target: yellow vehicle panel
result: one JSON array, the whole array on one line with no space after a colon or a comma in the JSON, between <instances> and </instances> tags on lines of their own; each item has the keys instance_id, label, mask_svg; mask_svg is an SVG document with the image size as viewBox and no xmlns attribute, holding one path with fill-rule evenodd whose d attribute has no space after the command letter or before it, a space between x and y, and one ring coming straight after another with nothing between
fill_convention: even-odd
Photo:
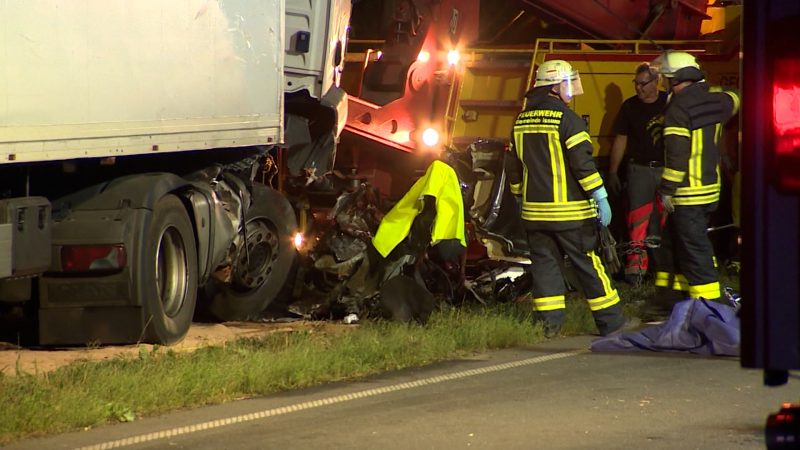
<instances>
[{"instance_id":1,"label":"yellow vehicle panel","mask_svg":"<svg viewBox=\"0 0 800 450\"><path fill-rule=\"evenodd\" d=\"M544 60L559 59L568 60L580 73L585 94L575 98L569 106L587 122L594 148L594 156L599 158L600 166L605 166L613 139L612 127L622 102L636 93L632 82L637 64L653 61L664 48L678 48L696 53L710 84L731 88L739 85L739 59L737 54L720 55L718 41L616 41L540 39L532 49L473 49L468 52L459 87L455 85L449 114L449 143L461 149L477 138L507 140L515 118L523 106L524 94L533 83L534 68Z\"/></svg>"}]
</instances>

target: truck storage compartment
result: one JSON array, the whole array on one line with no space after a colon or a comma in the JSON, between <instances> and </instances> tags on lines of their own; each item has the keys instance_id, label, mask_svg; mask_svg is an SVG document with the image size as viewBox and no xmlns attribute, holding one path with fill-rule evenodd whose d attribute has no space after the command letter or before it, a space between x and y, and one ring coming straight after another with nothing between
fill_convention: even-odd
<instances>
[{"instance_id":1,"label":"truck storage compartment","mask_svg":"<svg viewBox=\"0 0 800 450\"><path fill-rule=\"evenodd\" d=\"M51 243L50 204L48 200L42 197L25 197L0 200L0 278L4 278L30 275L40 273L48 269L51 261Z\"/></svg>"}]
</instances>

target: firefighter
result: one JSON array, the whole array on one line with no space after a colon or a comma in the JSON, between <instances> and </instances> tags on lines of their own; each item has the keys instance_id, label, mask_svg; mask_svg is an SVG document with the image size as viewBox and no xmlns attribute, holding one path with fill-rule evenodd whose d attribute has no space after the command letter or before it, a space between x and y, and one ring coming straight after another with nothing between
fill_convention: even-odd
<instances>
[{"instance_id":1,"label":"firefighter","mask_svg":"<svg viewBox=\"0 0 800 450\"><path fill-rule=\"evenodd\" d=\"M656 263L656 296L647 311L650 315L667 316L677 298L674 293L687 290L689 298L715 300L721 299L721 292L712 245L706 233L709 215L716 209L720 196L720 154L719 141L725 123L738 112L739 98L735 92L710 88L694 56L685 52L669 51L660 57L659 69L670 95L664 115L663 138L665 149L665 166L659 189L661 203L667 215L666 228Z\"/></svg>"},{"instance_id":2,"label":"firefighter","mask_svg":"<svg viewBox=\"0 0 800 450\"><path fill-rule=\"evenodd\" d=\"M561 269L566 254L569 258L585 294L599 332L605 336L622 328L625 323L619 296L595 251L598 240L598 220L605 227L611 222L611 211L603 181L596 169L592 155L592 146L585 122L566 106L570 100L583 92L578 73L565 60L553 60L542 63L538 68L534 88L526 94L526 107L516 118L511 138L511 151L505 162L512 193L521 197L521 215L526 229L531 259L533 309L544 324L546 337L552 337L558 333L565 319L565 284Z\"/></svg>"},{"instance_id":3,"label":"firefighter","mask_svg":"<svg viewBox=\"0 0 800 450\"><path fill-rule=\"evenodd\" d=\"M655 237L660 237L661 224L656 193L662 176L664 161L663 147L656 145L647 124L662 113L666 103L667 93L658 89L658 73L647 63L642 63L637 67L634 80L636 95L629 98L623 103L614 124L615 139L610 154L609 171L606 183L610 192L615 195L620 193L622 188L618 173L623 158L627 156L627 195L628 203L627 226L631 247L627 255L624 268L625 280L631 284L638 285L647 271L649 262L645 242Z\"/></svg>"}]
</instances>

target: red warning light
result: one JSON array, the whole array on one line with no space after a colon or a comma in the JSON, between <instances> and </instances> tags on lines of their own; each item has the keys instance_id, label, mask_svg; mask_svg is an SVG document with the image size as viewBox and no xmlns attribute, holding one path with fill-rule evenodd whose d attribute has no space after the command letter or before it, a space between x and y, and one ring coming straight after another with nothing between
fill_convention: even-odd
<instances>
[{"instance_id":1,"label":"red warning light","mask_svg":"<svg viewBox=\"0 0 800 450\"><path fill-rule=\"evenodd\" d=\"M793 57L775 59L774 72L772 105L774 137L774 156L778 175L777 182L783 188L795 192L800 191L800 58Z\"/></svg>"},{"instance_id":2,"label":"red warning light","mask_svg":"<svg viewBox=\"0 0 800 450\"><path fill-rule=\"evenodd\" d=\"M776 137L781 137L800 134L800 58L780 58L776 60L773 85L773 121Z\"/></svg>"}]
</instances>

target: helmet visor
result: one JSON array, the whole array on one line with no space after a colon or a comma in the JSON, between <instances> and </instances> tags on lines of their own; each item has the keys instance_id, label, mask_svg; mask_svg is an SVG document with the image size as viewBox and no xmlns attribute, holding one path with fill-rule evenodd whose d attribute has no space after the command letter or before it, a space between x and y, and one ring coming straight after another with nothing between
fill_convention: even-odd
<instances>
[{"instance_id":1,"label":"helmet visor","mask_svg":"<svg viewBox=\"0 0 800 450\"><path fill-rule=\"evenodd\" d=\"M582 95L584 93L580 77L578 71L573 71L570 77L561 83L561 91L564 97L570 99L576 96Z\"/></svg>"},{"instance_id":2,"label":"helmet visor","mask_svg":"<svg viewBox=\"0 0 800 450\"><path fill-rule=\"evenodd\" d=\"M650 68L660 75L665 78L670 78L674 76L674 73L671 69L666 58L666 54L662 54L655 58L650 64Z\"/></svg>"}]
</instances>

